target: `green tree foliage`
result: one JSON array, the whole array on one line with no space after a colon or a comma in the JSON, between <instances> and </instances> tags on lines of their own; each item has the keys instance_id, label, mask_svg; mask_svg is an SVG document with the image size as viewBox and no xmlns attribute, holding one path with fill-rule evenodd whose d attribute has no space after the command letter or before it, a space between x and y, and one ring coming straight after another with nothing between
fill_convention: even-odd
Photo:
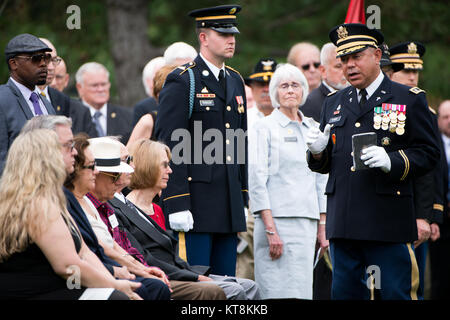
<instances>
[{"instance_id":1,"label":"green tree foliage","mask_svg":"<svg viewBox=\"0 0 450 320\"><path fill-rule=\"evenodd\" d=\"M240 71L244 77L250 73L255 63L262 57L272 57L284 63L290 47L297 42L308 41L320 46L329 41L328 33L331 28L344 21L349 0L236 0L230 1L241 5L243 9L238 15L239 28L241 32L237 37L237 51L235 57L227 63ZM7 2L0 16L0 42L3 48L11 37L23 32L27 32L50 39L58 49L58 54L66 60L73 81L74 72L82 63L93 60L102 62L110 70L114 85L114 65L109 51L106 1L70 0L52 1L0 0L0 11L3 3ZM447 61L450 54L450 14L447 1L397 0L386 1L376 0L365 0L365 6L376 5L381 8L381 29L389 46L401 41L414 40L423 42L427 48L424 58L425 67L420 79L420 86L427 91L430 104L434 106L442 100L450 98L450 68ZM208 0L148 0L148 8L143 8L148 17L148 39L153 46L164 48L176 41L184 41L198 47L192 18L187 17L187 12L193 9L228 3ZM81 30L67 30L66 21L69 16L65 11L70 4L77 4L81 10ZM4 83L9 75L5 63L0 65L0 82ZM121 87L115 84L112 92L114 96ZM76 94L72 84L72 94ZM133 59L133 52L128 55Z\"/></svg>"}]
</instances>

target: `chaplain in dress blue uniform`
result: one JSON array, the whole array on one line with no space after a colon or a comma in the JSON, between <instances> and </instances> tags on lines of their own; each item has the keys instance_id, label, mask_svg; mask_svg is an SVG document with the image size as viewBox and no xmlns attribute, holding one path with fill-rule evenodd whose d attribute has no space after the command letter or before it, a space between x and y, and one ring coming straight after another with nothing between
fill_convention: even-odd
<instances>
[{"instance_id":1,"label":"chaplain in dress blue uniform","mask_svg":"<svg viewBox=\"0 0 450 320\"><path fill-rule=\"evenodd\" d=\"M246 231L244 208L248 204L247 169L247 144L245 136L247 125L245 92L243 79L237 71L225 65L225 60L233 56L235 48L235 34L239 33L236 24L236 15L242 7L236 5L225 5L191 11L189 15L196 20L198 37L200 45L200 53L194 61L177 68L168 76L159 97L160 107L155 126L155 132L157 139L166 143L172 151L172 173L166 189L162 191L161 201L169 226L173 230L178 231L180 256L193 265L209 265L213 274L234 275L236 266L237 232Z\"/></svg>"},{"instance_id":2,"label":"chaplain in dress blue uniform","mask_svg":"<svg viewBox=\"0 0 450 320\"><path fill-rule=\"evenodd\" d=\"M310 129L307 139L308 149L307 155L310 168L321 173L330 173L326 189L327 199L327 223L326 231L330 244L333 269L332 299L366 299L370 297L370 288L380 289L381 299L417 299L419 276L413 241L418 239L413 193L412 177L424 174L435 166L439 158L438 142L433 131L432 120L423 90L404 86L391 81L381 72L379 64L382 53L378 47L383 41L383 34L362 24L344 24L331 29L329 37L337 47L336 51L344 65L344 74L352 86L330 94L324 102L320 129ZM361 153L354 154L352 147L352 135L368 132L375 132L376 146L363 147ZM364 169L358 170L354 162L362 159Z\"/></svg>"}]
</instances>

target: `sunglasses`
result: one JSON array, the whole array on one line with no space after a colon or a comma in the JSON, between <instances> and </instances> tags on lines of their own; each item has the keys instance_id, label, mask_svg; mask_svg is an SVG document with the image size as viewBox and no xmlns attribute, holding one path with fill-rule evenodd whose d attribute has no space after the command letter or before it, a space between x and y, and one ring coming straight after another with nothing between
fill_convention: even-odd
<instances>
[{"instance_id":1,"label":"sunglasses","mask_svg":"<svg viewBox=\"0 0 450 320\"><path fill-rule=\"evenodd\" d=\"M308 71L312 65L317 69L318 67L319 69L320 63L321 62L313 62L315 63L306 64L301 66L301 67L304 71Z\"/></svg>"},{"instance_id":2,"label":"sunglasses","mask_svg":"<svg viewBox=\"0 0 450 320\"><path fill-rule=\"evenodd\" d=\"M121 173L113 173L115 174L104 172L102 171L101 173L112 178L113 183L117 182L119 179L121 175Z\"/></svg>"},{"instance_id":3,"label":"sunglasses","mask_svg":"<svg viewBox=\"0 0 450 320\"><path fill-rule=\"evenodd\" d=\"M133 156L129 155L125 158L124 162L128 164L129 165L133 160Z\"/></svg>"},{"instance_id":4,"label":"sunglasses","mask_svg":"<svg viewBox=\"0 0 450 320\"><path fill-rule=\"evenodd\" d=\"M92 165L85 165L80 168L85 169L89 169L93 171L95 170L96 165L95 161Z\"/></svg>"},{"instance_id":5,"label":"sunglasses","mask_svg":"<svg viewBox=\"0 0 450 320\"><path fill-rule=\"evenodd\" d=\"M41 54L36 54L29 56L15 56L17 57L25 59L31 59L31 62L34 64L40 64L43 59L47 65L52 59L51 55L49 54L39 53Z\"/></svg>"}]
</instances>

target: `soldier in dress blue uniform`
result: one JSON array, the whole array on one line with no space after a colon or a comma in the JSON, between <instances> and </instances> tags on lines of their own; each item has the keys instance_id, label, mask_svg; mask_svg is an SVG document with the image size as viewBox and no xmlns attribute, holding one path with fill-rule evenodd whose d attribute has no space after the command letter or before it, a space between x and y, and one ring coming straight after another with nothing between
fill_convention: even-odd
<instances>
[{"instance_id":1,"label":"soldier in dress blue uniform","mask_svg":"<svg viewBox=\"0 0 450 320\"><path fill-rule=\"evenodd\" d=\"M242 8L237 5L226 5L192 11L188 14L196 20L198 38L200 45L200 53L194 61L177 68L167 78L159 97L160 109L155 126L155 132L157 139L166 143L172 150L172 172L167 188L162 192L161 203L171 229L179 232L180 248L180 256L188 260L191 265L210 265L213 273L223 275L234 275L236 267L237 232L246 231L244 206L248 206L247 165L247 144L245 136L247 127L246 102L244 82L239 73L224 63L226 59L233 57L235 48L235 36L239 31L236 26L236 15ZM187 132L189 137L183 134Z\"/></svg>"},{"instance_id":2,"label":"soldier in dress blue uniform","mask_svg":"<svg viewBox=\"0 0 450 320\"><path fill-rule=\"evenodd\" d=\"M428 232L432 241L437 240L440 236L440 231L439 224L442 224L443 218L444 207L447 201L444 189L444 178L447 177L447 165L444 146L438 127L436 110L429 107L433 121L434 129L439 143L441 155L439 164L431 171L425 175L415 178L414 187L416 210L416 219L423 221L418 221L419 234ZM425 46L421 43L416 41L407 41L396 44L390 48L390 60L399 66L390 79L405 85L414 87L418 86L419 74L423 69L423 56L426 50ZM424 242L419 246L417 246L415 251L419 269L420 281L419 294L423 295L425 284L425 275L426 259L428 251L428 242Z\"/></svg>"},{"instance_id":3,"label":"soldier in dress blue uniform","mask_svg":"<svg viewBox=\"0 0 450 320\"><path fill-rule=\"evenodd\" d=\"M312 128L308 133L308 162L311 170L330 174L326 189L327 199L327 237L330 241L333 270L332 299L369 299L371 285L380 290L381 299L417 299L419 276L413 243L418 237L414 205L412 177L426 173L436 165L439 158L439 146L433 130L431 117L423 90L404 86L389 80L381 71L379 65L382 53L378 47L383 41L383 36L378 30L370 29L361 24L343 24L332 29L329 35L331 40L337 47L337 53L344 65L344 74L352 86L329 95L324 103L320 129ZM352 135L375 132L376 145L362 148L361 153L352 153ZM366 170L357 170L355 165L360 159Z\"/></svg>"}]
</instances>

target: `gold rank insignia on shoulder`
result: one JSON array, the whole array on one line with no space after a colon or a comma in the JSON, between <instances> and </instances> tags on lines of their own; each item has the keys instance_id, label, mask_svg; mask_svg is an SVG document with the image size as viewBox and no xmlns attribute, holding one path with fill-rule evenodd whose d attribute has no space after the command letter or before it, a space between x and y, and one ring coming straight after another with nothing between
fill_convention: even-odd
<instances>
[{"instance_id":1,"label":"gold rank insignia on shoulder","mask_svg":"<svg viewBox=\"0 0 450 320\"><path fill-rule=\"evenodd\" d=\"M414 88L409 89L409 91L415 94L418 94L423 92L424 94L425 92L425 91L417 87L412 87Z\"/></svg>"},{"instance_id":2,"label":"gold rank insignia on shoulder","mask_svg":"<svg viewBox=\"0 0 450 320\"><path fill-rule=\"evenodd\" d=\"M428 106L430 107L428 107L430 111L431 112L435 115L437 115L436 109L435 111L432 107Z\"/></svg>"}]
</instances>

